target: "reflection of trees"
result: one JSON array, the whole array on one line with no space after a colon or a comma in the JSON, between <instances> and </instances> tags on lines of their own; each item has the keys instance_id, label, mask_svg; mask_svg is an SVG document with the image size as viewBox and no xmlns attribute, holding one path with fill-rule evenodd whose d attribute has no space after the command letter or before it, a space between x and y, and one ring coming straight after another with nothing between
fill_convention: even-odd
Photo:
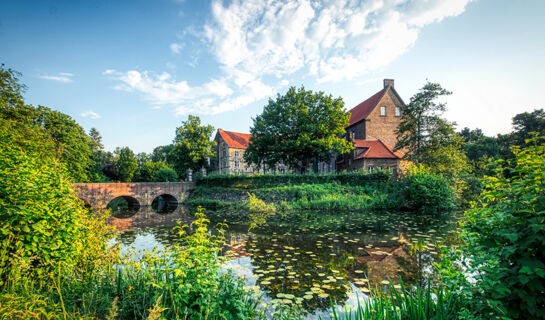
<instances>
[{"instance_id":1,"label":"reflection of trees","mask_svg":"<svg viewBox=\"0 0 545 320\"><path fill-rule=\"evenodd\" d=\"M120 242L125 246L130 246L134 243L139 231L140 230L129 230L131 231L126 231L118 233L117 232L116 239Z\"/></svg>"}]
</instances>

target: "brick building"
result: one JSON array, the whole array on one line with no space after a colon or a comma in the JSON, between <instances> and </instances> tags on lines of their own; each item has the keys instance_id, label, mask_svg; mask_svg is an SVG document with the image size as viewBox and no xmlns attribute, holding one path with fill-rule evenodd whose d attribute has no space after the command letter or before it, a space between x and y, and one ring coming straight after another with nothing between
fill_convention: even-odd
<instances>
[{"instance_id":1,"label":"brick building","mask_svg":"<svg viewBox=\"0 0 545 320\"><path fill-rule=\"evenodd\" d=\"M214 140L216 141L216 155L215 160L211 162L212 171L215 171L221 174L246 174L270 172L286 173L287 167L279 165L276 170L266 169L257 170L255 166L245 162L243 156L245 151L248 147L251 135L246 133L240 133L218 129Z\"/></svg>"},{"instance_id":2,"label":"brick building","mask_svg":"<svg viewBox=\"0 0 545 320\"><path fill-rule=\"evenodd\" d=\"M401 120L401 107L404 103L394 87L394 80L388 79L384 79L384 88L349 111L351 115L350 117L349 124L346 128L346 138L354 143L354 149L352 152L342 155L337 162L337 171L347 170L349 171L362 169L366 169L371 171L375 169L391 169L396 171L400 168L401 160L404 156L402 152L392 150L397 141L395 132Z\"/></svg>"}]
</instances>

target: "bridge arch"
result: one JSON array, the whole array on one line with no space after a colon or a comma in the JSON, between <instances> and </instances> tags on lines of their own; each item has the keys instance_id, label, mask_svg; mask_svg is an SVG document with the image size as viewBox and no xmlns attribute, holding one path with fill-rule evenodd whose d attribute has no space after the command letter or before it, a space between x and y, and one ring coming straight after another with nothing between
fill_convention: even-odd
<instances>
[{"instance_id":1,"label":"bridge arch","mask_svg":"<svg viewBox=\"0 0 545 320\"><path fill-rule=\"evenodd\" d=\"M89 183L73 184L72 186L80 198L92 204L93 208L100 210L105 209L110 202L114 199L121 196L128 196L134 198L142 206L151 206L156 197L167 194L175 198L178 202L182 202L186 197L189 190L194 187L195 182L152 182L150 183Z\"/></svg>"},{"instance_id":2,"label":"bridge arch","mask_svg":"<svg viewBox=\"0 0 545 320\"><path fill-rule=\"evenodd\" d=\"M127 218L132 216L139 211L141 206L139 201L135 198L131 196L126 195L122 195L114 198L107 204L106 209L110 209L112 216L119 218Z\"/></svg>"},{"instance_id":3,"label":"bridge arch","mask_svg":"<svg viewBox=\"0 0 545 320\"><path fill-rule=\"evenodd\" d=\"M156 212L161 214L165 214L174 212L177 208L179 203L178 202L178 201L174 196L170 194L165 193L159 195L154 198L151 204L152 209Z\"/></svg>"}]
</instances>

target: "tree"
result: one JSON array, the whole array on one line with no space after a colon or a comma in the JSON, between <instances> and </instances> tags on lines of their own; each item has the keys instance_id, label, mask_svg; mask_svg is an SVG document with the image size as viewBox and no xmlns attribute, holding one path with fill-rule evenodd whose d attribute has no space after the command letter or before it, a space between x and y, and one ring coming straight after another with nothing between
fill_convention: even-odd
<instances>
[{"instance_id":1,"label":"tree","mask_svg":"<svg viewBox=\"0 0 545 320\"><path fill-rule=\"evenodd\" d=\"M170 168L162 168L156 171L153 181L160 182L174 182L178 180L178 176L174 170Z\"/></svg>"},{"instance_id":2,"label":"tree","mask_svg":"<svg viewBox=\"0 0 545 320\"><path fill-rule=\"evenodd\" d=\"M116 174L122 182L130 182L134 174L138 168L137 160L133 152L129 147L125 147L121 148L118 147L114 152L115 156L115 160Z\"/></svg>"},{"instance_id":3,"label":"tree","mask_svg":"<svg viewBox=\"0 0 545 320\"><path fill-rule=\"evenodd\" d=\"M515 140L516 145L522 146L526 145L526 140L536 136L545 136L545 111L542 109L535 109L534 111L521 113L516 115L512 120L513 127L514 129L513 133Z\"/></svg>"},{"instance_id":4,"label":"tree","mask_svg":"<svg viewBox=\"0 0 545 320\"><path fill-rule=\"evenodd\" d=\"M6 69L4 64L1 64L0 69L0 106L3 112L16 107L20 107L24 105L23 93L26 89L25 85L20 83L19 80L21 73L14 70L10 68Z\"/></svg>"},{"instance_id":5,"label":"tree","mask_svg":"<svg viewBox=\"0 0 545 320\"><path fill-rule=\"evenodd\" d=\"M170 145L159 146L155 148L154 149L151 155L151 161L156 162L164 162L170 164L168 165L173 165L173 160L171 156L171 153L173 148L173 144L168 144Z\"/></svg>"},{"instance_id":6,"label":"tree","mask_svg":"<svg viewBox=\"0 0 545 320\"><path fill-rule=\"evenodd\" d=\"M454 131L455 124L440 117L446 109L446 105L435 101L440 97L452 94L447 90L442 88L440 84L427 82L421 90L411 98L410 103L401 107L402 119L396 131L398 141L395 148L405 150L409 160L423 164L432 169L435 168L435 173L442 173L452 178L464 168L466 163L465 156L461 149L463 138Z\"/></svg>"},{"instance_id":7,"label":"tree","mask_svg":"<svg viewBox=\"0 0 545 320\"><path fill-rule=\"evenodd\" d=\"M202 125L199 116L189 115L187 121L182 122L182 126L176 128L176 136L173 142L173 147L169 155L173 161L176 170L179 176L184 176L187 169L197 170L208 165L206 159L215 156L214 146L217 145L215 141L210 140L214 129L212 125Z\"/></svg>"},{"instance_id":8,"label":"tree","mask_svg":"<svg viewBox=\"0 0 545 320\"><path fill-rule=\"evenodd\" d=\"M310 167L313 162L331 160L332 152L345 153L354 148L349 142L341 137L345 133L344 128L348 123L349 113L344 110L344 103L341 97L335 98L322 92L315 93L302 87L298 89L291 87L284 96L278 95L276 100L269 99L268 103L264 108L263 113L254 118L249 146L244 154L244 158L246 162L255 164L259 167L265 165L273 168L277 165L283 163L292 168L303 170Z\"/></svg>"},{"instance_id":9,"label":"tree","mask_svg":"<svg viewBox=\"0 0 545 320\"><path fill-rule=\"evenodd\" d=\"M49 145L50 149L44 156L53 157L63 162L73 180L80 182L88 182L88 171L91 164L90 158L91 154L90 139L81 126L74 121L70 116L43 106L36 107L24 104L22 93L26 87L18 82L20 73L7 68L6 70L3 64L0 70L0 118L5 120L3 124L21 133L18 139L14 141L18 146L33 148L32 137L41 136L45 139L50 141Z\"/></svg>"}]
</instances>

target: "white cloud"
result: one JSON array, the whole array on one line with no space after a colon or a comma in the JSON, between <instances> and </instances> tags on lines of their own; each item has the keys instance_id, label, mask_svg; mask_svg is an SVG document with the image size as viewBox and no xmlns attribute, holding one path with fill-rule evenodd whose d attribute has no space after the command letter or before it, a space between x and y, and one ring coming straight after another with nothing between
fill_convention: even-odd
<instances>
[{"instance_id":1,"label":"white cloud","mask_svg":"<svg viewBox=\"0 0 545 320\"><path fill-rule=\"evenodd\" d=\"M232 88L230 79L226 77L211 80L199 86L191 86L185 81L177 81L168 73L155 74L147 71L140 72L135 70L125 72L112 71L108 74L121 82L114 89L140 93L144 98L157 107L164 105L173 106L176 114L181 115L190 113L209 114L215 114L238 109L272 94L272 88L266 85L260 80L255 79L245 82L243 87Z\"/></svg>"},{"instance_id":2,"label":"white cloud","mask_svg":"<svg viewBox=\"0 0 545 320\"><path fill-rule=\"evenodd\" d=\"M170 47L172 53L179 54L184 47L183 43L188 43L185 64L195 67L201 57L202 40L219 66L219 74L199 85L191 85L185 80L177 80L169 72L158 73L134 70L123 72L108 69L102 73L120 81L116 89L139 93L154 106L170 106L179 114L195 113L214 114L238 109L272 95L277 90L289 84L292 76L304 75L319 82L337 82L359 78L387 65L414 45L421 29L425 26L462 13L471 0L371 0L363 1L341 0L234 0L227 2L220 0L212 0L211 15L200 32L188 27Z\"/></svg>"},{"instance_id":3,"label":"white cloud","mask_svg":"<svg viewBox=\"0 0 545 320\"><path fill-rule=\"evenodd\" d=\"M471 0L380 0L361 1L339 0L324 1L296 0L259 0L249 1L235 0L226 5L220 0L214 0L212 4L212 20L205 25L205 34L218 62L222 64L226 72L232 71L247 72L257 77L263 75L273 75L280 77L302 70L307 71L323 82L335 82L355 78L386 65L410 48L416 42L420 29L427 24L440 21L446 17L460 15Z\"/></svg>"},{"instance_id":4,"label":"white cloud","mask_svg":"<svg viewBox=\"0 0 545 320\"><path fill-rule=\"evenodd\" d=\"M81 113L80 116L86 118L84 117L88 117L92 119L97 119L101 118L101 115L91 110L88 110Z\"/></svg>"},{"instance_id":5,"label":"white cloud","mask_svg":"<svg viewBox=\"0 0 545 320\"><path fill-rule=\"evenodd\" d=\"M38 75L38 78L49 80L56 81L64 83L69 83L73 81L74 74L65 72L61 72L54 75Z\"/></svg>"},{"instance_id":6,"label":"white cloud","mask_svg":"<svg viewBox=\"0 0 545 320\"><path fill-rule=\"evenodd\" d=\"M179 43L171 43L169 47L171 51L175 54L179 54L183 48L183 44Z\"/></svg>"}]
</instances>

